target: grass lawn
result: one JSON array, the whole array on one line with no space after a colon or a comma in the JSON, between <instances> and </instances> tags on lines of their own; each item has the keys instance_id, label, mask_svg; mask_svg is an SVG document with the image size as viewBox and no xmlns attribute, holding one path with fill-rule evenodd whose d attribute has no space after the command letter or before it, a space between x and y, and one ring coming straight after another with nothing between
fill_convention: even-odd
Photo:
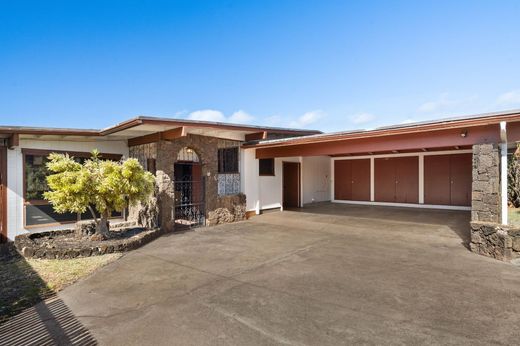
<instances>
[{"instance_id":1,"label":"grass lawn","mask_svg":"<svg viewBox=\"0 0 520 346\"><path fill-rule=\"evenodd\" d=\"M508 224L516 226L520 226L520 208L508 208Z\"/></svg>"},{"instance_id":2,"label":"grass lawn","mask_svg":"<svg viewBox=\"0 0 520 346\"><path fill-rule=\"evenodd\" d=\"M14 251L10 251L10 254L0 259L0 324L14 315L61 290L65 287L90 274L99 268L121 257L123 254L112 254L82 258L58 260L26 259Z\"/></svg>"}]
</instances>

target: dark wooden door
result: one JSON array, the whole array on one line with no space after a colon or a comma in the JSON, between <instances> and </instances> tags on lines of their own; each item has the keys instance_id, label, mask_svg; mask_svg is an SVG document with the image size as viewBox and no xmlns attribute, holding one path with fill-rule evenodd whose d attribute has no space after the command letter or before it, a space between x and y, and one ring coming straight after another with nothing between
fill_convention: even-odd
<instances>
[{"instance_id":1,"label":"dark wooden door","mask_svg":"<svg viewBox=\"0 0 520 346\"><path fill-rule=\"evenodd\" d=\"M370 201L370 159L360 159L358 160L352 160L351 168L352 172L351 175L352 179L352 189L351 187L352 194L351 199L355 201Z\"/></svg>"},{"instance_id":2,"label":"dark wooden door","mask_svg":"<svg viewBox=\"0 0 520 346\"><path fill-rule=\"evenodd\" d=\"M283 208L296 208L300 207L300 163L292 162L283 162L283 179L282 183L283 187Z\"/></svg>"},{"instance_id":3,"label":"dark wooden door","mask_svg":"<svg viewBox=\"0 0 520 346\"><path fill-rule=\"evenodd\" d=\"M466 154L458 154L450 155L451 192L450 195L452 205L463 206L471 206L472 177L472 156L471 152Z\"/></svg>"},{"instance_id":4,"label":"dark wooden door","mask_svg":"<svg viewBox=\"0 0 520 346\"><path fill-rule=\"evenodd\" d=\"M396 185L395 202L400 203L418 203L419 187L419 172L418 157L410 156L412 157L399 157L391 159L394 161L396 172L395 176L396 178Z\"/></svg>"},{"instance_id":5,"label":"dark wooden door","mask_svg":"<svg viewBox=\"0 0 520 346\"><path fill-rule=\"evenodd\" d=\"M374 160L374 181L375 189L374 193L375 201L380 202L395 202L395 188L396 174L395 161L390 158L378 158Z\"/></svg>"},{"instance_id":6,"label":"dark wooden door","mask_svg":"<svg viewBox=\"0 0 520 346\"><path fill-rule=\"evenodd\" d=\"M375 159L375 170L374 174L375 184L375 201L382 202L411 203L418 203L419 182L418 179L418 157L403 157L383 158Z\"/></svg>"},{"instance_id":7,"label":"dark wooden door","mask_svg":"<svg viewBox=\"0 0 520 346\"><path fill-rule=\"evenodd\" d=\"M335 160L334 163L334 195L336 200L352 200L352 164L351 160Z\"/></svg>"},{"instance_id":8,"label":"dark wooden door","mask_svg":"<svg viewBox=\"0 0 520 346\"><path fill-rule=\"evenodd\" d=\"M451 204L450 189L451 191L450 164L450 155L433 155L424 157L424 204L447 205Z\"/></svg>"},{"instance_id":9,"label":"dark wooden door","mask_svg":"<svg viewBox=\"0 0 520 346\"><path fill-rule=\"evenodd\" d=\"M472 153L465 154L441 155L425 156L424 161L424 198L426 204L465 206L471 206L472 176Z\"/></svg>"}]
</instances>

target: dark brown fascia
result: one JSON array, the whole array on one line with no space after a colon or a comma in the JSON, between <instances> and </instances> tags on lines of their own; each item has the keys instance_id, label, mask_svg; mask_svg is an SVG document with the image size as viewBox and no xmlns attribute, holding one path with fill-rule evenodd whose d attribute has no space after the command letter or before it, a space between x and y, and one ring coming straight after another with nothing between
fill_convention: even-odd
<instances>
[{"instance_id":1,"label":"dark brown fascia","mask_svg":"<svg viewBox=\"0 0 520 346\"><path fill-rule=\"evenodd\" d=\"M19 146L19 134L15 133L14 134L10 134L12 135L7 139L7 145L9 149L11 149L15 147Z\"/></svg>"},{"instance_id":2,"label":"dark brown fascia","mask_svg":"<svg viewBox=\"0 0 520 346\"><path fill-rule=\"evenodd\" d=\"M152 143L157 142L161 140L172 140L177 138L186 137L186 129L185 126L173 129L161 132L158 132L134 138L128 139L128 146L133 146Z\"/></svg>"},{"instance_id":3,"label":"dark brown fascia","mask_svg":"<svg viewBox=\"0 0 520 346\"><path fill-rule=\"evenodd\" d=\"M263 131L261 132L257 132L245 135L245 140L246 142L258 140L263 140L267 138L267 131Z\"/></svg>"}]
</instances>

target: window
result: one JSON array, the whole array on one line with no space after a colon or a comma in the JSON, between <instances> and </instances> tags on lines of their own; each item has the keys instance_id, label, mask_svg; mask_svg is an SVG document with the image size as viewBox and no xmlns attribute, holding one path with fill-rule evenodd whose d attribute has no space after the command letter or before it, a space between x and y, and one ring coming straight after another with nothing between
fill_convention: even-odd
<instances>
[{"instance_id":1,"label":"window","mask_svg":"<svg viewBox=\"0 0 520 346\"><path fill-rule=\"evenodd\" d=\"M238 165L239 158L238 151L238 147L234 147L230 148L224 148L218 149L218 174L238 173L238 169L239 163Z\"/></svg>"},{"instance_id":2,"label":"window","mask_svg":"<svg viewBox=\"0 0 520 346\"><path fill-rule=\"evenodd\" d=\"M274 158L271 158L267 159L259 159L259 175L262 176L274 176L275 174L275 169Z\"/></svg>"},{"instance_id":3,"label":"window","mask_svg":"<svg viewBox=\"0 0 520 346\"><path fill-rule=\"evenodd\" d=\"M239 156L239 149L237 145L232 147L222 148L218 148L218 195L221 196L236 194L240 192Z\"/></svg>"},{"instance_id":4,"label":"window","mask_svg":"<svg viewBox=\"0 0 520 346\"><path fill-rule=\"evenodd\" d=\"M87 220L93 218L88 211L82 215L75 213L68 213L60 214L55 212L51 204L43 198L43 193L49 190L45 179L49 173L46 166L50 152L35 150L24 151L24 196L25 218L25 226L31 227L62 223L72 223L81 220ZM75 157L75 160L82 163L91 155L88 153L70 153L70 155ZM113 212L111 217L122 217L122 213ZM120 155L109 155L110 159L118 160Z\"/></svg>"}]
</instances>

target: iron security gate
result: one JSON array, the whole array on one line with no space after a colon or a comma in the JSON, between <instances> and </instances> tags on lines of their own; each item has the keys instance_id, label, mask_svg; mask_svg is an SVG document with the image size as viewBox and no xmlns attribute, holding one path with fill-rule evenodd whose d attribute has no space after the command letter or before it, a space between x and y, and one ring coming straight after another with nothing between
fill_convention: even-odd
<instances>
[{"instance_id":1,"label":"iron security gate","mask_svg":"<svg viewBox=\"0 0 520 346\"><path fill-rule=\"evenodd\" d=\"M202 226L205 225L205 180L203 176L201 179L196 181L192 180L187 181L183 180L174 182L175 194L175 206L174 211L175 215L175 224L177 228Z\"/></svg>"}]
</instances>

